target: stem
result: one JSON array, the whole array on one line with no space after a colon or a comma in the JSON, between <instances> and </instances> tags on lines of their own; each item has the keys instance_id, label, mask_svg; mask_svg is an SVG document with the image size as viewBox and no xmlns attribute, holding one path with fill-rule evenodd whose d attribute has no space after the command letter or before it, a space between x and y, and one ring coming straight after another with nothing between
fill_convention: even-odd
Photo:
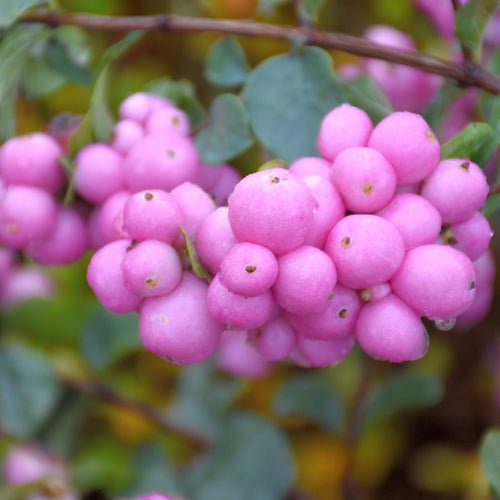
<instances>
[{"instance_id":1,"label":"stem","mask_svg":"<svg viewBox=\"0 0 500 500\"><path fill-rule=\"evenodd\" d=\"M63 384L71 389L91 395L108 403L113 404L134 412L138 414L157 425L161 429L168 432L172 432L180 436L189 442L196 448L201 451L205 449L209 446L208 442L203 436L192 433L153 408L146 404L139 402L130 400L125 398L106 385L100 382L88 380L78 380L61 375L60 379Z\"/></svg>"},{"instance_id":2,"label":"stem","mask_svg":"<svg viewBox=\"0 0 500 500\"><path fill-rule=\"evenodd\" d=\"M473 59L473 54L470 48L466 46L461 42L460 41L460 45L464 64L464 66L473 67L475 66L474 57ZM453 7L454 12L456 13L457 11L461 6L461 5L458 0L451 0Z\"/></svg>"},{"instance_id":3,"label":"stem","mask_svg":"<svg viewBox=\"0 0 500 500\"><path fill-rule=\"evenodd\" d=\"M349 461L341 484L342 498L345 500L351 500L359 498L360 496L356 489L352 476L353 460L353 452L360 433L362 414L365 402L369 392L373 378L374 362L371 358L365 357L362 377L350 409L348 424L345 435L345 442L348 446L350 450Z\"/></svg>"},{"instance_id":4,"label":"stem","mask_svg":"<svg viewBox=\"0 0 500 500\"><path fill-rule=\"evenodd\" d=\"M116 17L77 13L66 13L55 11L44 10L21 17L19 22L30 23L44 23L54 27L62 25L74 25L91 30L118 31L144 30L151 31L182 32L209 32L287 40L296 38L303 39L305 44L343 51L360 56L380 59L395 63L414 67L421 70L451 78L463 85L477 87L497 95L500 94L500 79L482 67L475 64L460 64L415 51L405 51L373 43L361 38L345 34L312 28L304 29L300 27L260 23L251 21L201 18L165 14L148 16Z\"/></svg>"}]
</instances>

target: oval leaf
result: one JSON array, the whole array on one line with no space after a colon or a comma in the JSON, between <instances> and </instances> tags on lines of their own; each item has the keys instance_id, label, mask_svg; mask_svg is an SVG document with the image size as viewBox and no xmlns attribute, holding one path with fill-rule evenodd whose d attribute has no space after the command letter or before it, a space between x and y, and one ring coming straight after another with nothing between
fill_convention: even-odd
<instances>
[{"instance_id":1,"label":"oval leaf","mask_svg":"<svg viewBox=\"0 0 500 500\"><path fill-rule=\"evenodd\" d=\"M445 144L442 146L441 155L441 159L452 158L471 158L474 154L489 137L492 134L493 130L489 124L476 122L469 124L458 134Z\"/></svg>"},{"instance_id":2,"label":"oval leaf","mask_svg":"<svg viewBox=\"0 0 500 500\"><path fill-rule=\"evenodd\" d=\"M0 350L0 420L3 430L19 438L27 438L33 436L41 427L54 409L60 394L60 387L52 368L45 358L23 346L17 345L11 345Z\"/></svg>"},{"instance_id":3,"label":"oval leaf","mask_svg":"<svg viewBox=\"0 0 500 500\"><path fill-rule=\"evenodd\" d=\"M332 109L345 101L342 90L333 73L331 58L326 51L316 47L306 47L287 54L271 57L256 67L248 79L244 91L244 95L253 129L262 145L272 156L281 158L290 163L303 156L318 156L316 139L322 118Z\"/></svg>"},{"instance_id":4,"label":"oval leaf","mask_svg":"<svg viewBox=\"0 0 500 500\"><path fill-rule=\"evenodd\" d=\"M249 73L250 69L245 53L242 47L234 37L230 36L221 39L214 43L207 54L205 73L207 80L214 85L224 87L236 87L244 83Z\"/></svg>"},{"instance_id":5,"label":"oval leaf","mask_svg":"<svg viewBox=\"0 0 500 500\"><path fill-rule=\"evenodd\" d=\"M14 23L25 11L39 3L39 0L3 0L0 11L0 28L4 28Z\"/></svg>"},{"instance_id":6,"label":"oval leaf","mask_svg":"<svg viewBox=\"0 0 500 500\"><path fill-rule=\"evenodd\" d=\"M196 136L195 141L196 146L200 154L202 161L213 164L220 164L232 159L246 150L253 142L253 138L250 130L247 110L242 102L237 96L228 93L219 95L213 102L209 111L209 121L207 126Z\"/></svg>"},{"instance_id":7,"label":"oval leaf","mask_svg":"<svg viewBox=\"0 0 500 500\"><path fill-rule=\"evenodd\" d=\"M444 391L442 380L437 376L424 373L414 372L407 372L393 376L373 390L366 402L363 412L363 422L365 425L378 421L389 418L407 410L422 408L436 404L442 399Z\"/></svg>"},{"instance_id":8,"label":"oval leaf","mask_svg":"<svg viewBox=\"0 0 500 500\"><path fill-rule=\"evenodd\" d=\"M285 439L279 428L263 418L248 414L234 415L226 426L220 440L210 453L197 462L187 473L186 478L189 498L200 500L273 500L285 498L292 485L293 475L292 458Z\"/></svg>"},{"instance_id":9,"label":"oval leaf","mask_svg":"<svg viewBox=\"0 0 500 500\"><path fill-rule=\"evenodd\" d=\"M482 465L494 494L497 498L500 497L500 430L490 430L483 439L480 449L480 454Z\"/></svg>"}]
</instances>

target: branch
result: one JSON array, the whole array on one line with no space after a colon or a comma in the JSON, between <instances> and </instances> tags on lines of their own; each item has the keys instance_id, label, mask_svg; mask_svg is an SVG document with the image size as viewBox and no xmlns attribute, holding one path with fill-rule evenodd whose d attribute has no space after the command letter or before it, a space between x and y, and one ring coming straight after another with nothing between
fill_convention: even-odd
<instances>
[{"instance_id":1,"label":"branch","mask_svg":"<svg viewBox=\"0 0 500 500\"><path fill-rule=\"evenodd\" d=\"M380 59L390 62L405 65L453 79L463 85L477 87L497 95L500 94L500 79L480 66L470 62L460 64L418 52L405 51L373 43L361 38L345 34L310 28L305 30L300 27L260 23L251 21L201 18L164 14L148 16L118 17L76 13L66 13L55 11L40 11L22 17L19 21L26 23L44 23L54 27L62 25L73 25L92 30L117 31L129 31L136 30L178 32L211 32L253 37L271 38L283 40L302 39L305 44L343 51L359 56Z\"/></svg>"},{"instance_id":2,"label":"branch","mask_svg":"<svg viewBox=\"0 0 500 500\"><path fill-rule=\"evenodd\" d=\"M162 430L175 433L188 441L200 451L206 449L209 445L208 441L203 437L195 434L189 431L148 405L143 403L129 400L125 398L106 385L97 381L79 380L63 376L59 379L68 388L94 396L108 403L113 404L134 412L138 414L157 425Z\"/></svg>"}]
</instances>

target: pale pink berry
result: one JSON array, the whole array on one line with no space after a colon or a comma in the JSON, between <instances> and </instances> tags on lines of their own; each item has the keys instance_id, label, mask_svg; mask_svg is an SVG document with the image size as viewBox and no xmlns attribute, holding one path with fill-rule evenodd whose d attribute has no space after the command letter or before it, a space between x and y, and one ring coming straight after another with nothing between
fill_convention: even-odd
<instances>
[{"instance_id":1,"label":"pale pink berry","mask_svg":"<svg viewBox=\"0 0 500 500\"><path fill-rule=\"evenodd\" d=\"M297 248L304 242L312 226L313 213L316 203L307 186L301 179L284 169L278 168L273 168L248 175L237 184L233 192L229 197L229 219L234 234L239 241L247 241L259 244L267 247L275 253L280 254Z\"/></svg>"},{"instance_id":2,"label":"pale pink berry","mask_svg":"<svg viewBox=\"0 0 500 500\"><path fill-rule=\"evenodd\" d=\"M379 301L367 303L361 308L356 323L356 339L365 352L375 359L397 362L412 361L420 358L425 355L428 349L428 337L425 327L417 314L397 296L391 294Z\"/></svg>"},{"instance_id":3,"label":"pale pink berry","mask_svg":"<svg viewBox=\"0 0 500 500\"><path fill-rule=\"evenodd\" d=\"M126 119L133 120L139 123L144 124L150 113L155 109L167 106L174 106L168 99L148 93L138 92L131 95L124 99L120 105L119 110L120 119Z\"/></svg>"},{"instance_id":4,"label":"pale pink berry","mask_svg":"<svg viewBox=\"0 0 500 500\"><path fill-rule=\"evenodd\" d=\"M145 299L140 309L139 336L142 343L147 350L176 364L187 364L198 363L208 358L216 350L223 327L210 314L207 307L207 284L202 280L189 271L184 271L181 282L174 291L167 295Z\"/></svg>"},{"instance_id":5,"label":"pale pink berry","mask_svg":"<svg viewBox=\"0 0 500 500\"><path fill-rule=\"evenodd\" d=\"M303 245L297 249L282 255L278 256L278 275L272 289L276 300L285 310L297 314L307 314L319 311L327 307L329 298L337 281L337 274L335 266L330 257L323 251L313 246Z\"/></svg>"},{"instance_id":6,"label":"pale pink berry","mask_svg":"<svg viewBox=\"0 0 500 500\"><path fill-rule=\"evenodd\" d=\"M131 120L122 120L117 122L113 129L111 146L114 150L123 155L127 154L130 149L141 139L144 137L145 133L143 127L135 121Z\"/></svg>"},{"instance_id":7,"label":"pale pink berry","mask_svg":"<svg viewBox=\"0 0 500 500\"><path fill-rule=\"evenodd\" d=\"M96 220L97 228L105 243L122 238L124 236L122 231L117 232L115 226L115 220L120 212L123 212L123 208L126 202L132 194L130 191L124 190L123 191L119 191L110 196L97 210Z\"/></svg>"},{"instance_id":8,"label":"pale pink berry","mask_svg":"<svg viewBox=\"0 0 500 500\"><path fill-rule=\"evenodd\" d=\"M123 313L137 311L142 298L132 292L125 284L121 264L132 244L131 240L117 240L107 244L99 249L93 256L88 266L87 273L87 280L89 285L101 303L109 310L116 313Z\"/></svg>"},{"instance_id":9,"label":"pale pink berry","mask_svg":"<svg viewBox=\"0 0 500 500\"><path fill-rule=\"evenodd\" d=\"M175 132L186 137L190 135L190 124L188 116L181 110L172 106L166 106L153 110L146 119L145 128L147 134Z\"/></svg>"},{"instance_id":10,"label":"pale pink berry","mask_svg":"<svg viewBox=\"0 0 500 500\"><path fill-rule=\"evenodd\" d=\"M378 123L369 139L368 146L382 153L395 170L398 185L412 184L426 178L437 166L440 160L441 150L439 142L427 123L420 115L408 112L395 112Z\"/></svg>"},{"instance_id":11,"label":"pale pink berry","mask_svg":"<svg viewBox=\"0 0 500 500\"><path fill-rule=\"evenodd\" d=\"M361 299L365 302L375 302L380 300L384 298L392 292L392 289L389 283L382 283L384 284L377 285L370 287L364 288L366 289L361 290L359 294Z\"/></svg>"},{"instance_id":12,"label":"pale pink berry","mask_svg":"<svg viewBox=\"0 0 500 500\"><path fill-rule=\"evenodd\" d=\"M335 340L319 340L301 335L297 335L297 345L296 350L292 352L291 359L296 363L302 366L309 367L324 367L337 364L347 357L355 343L355 336L351 335L347 337Z\"/></svg>"},{"instance_id":13,"label":"pale pink berry","mask_svg":"<svg viewBox=\"0 0 500 500\"><path fill-rule=\"evenodd\" d=\"M160 241L154 240L147 240L141 242L136 246L127 252L121 264L124 283L131 291L140 296L145 297L149 297L169 294L180 282L182 275L182 268L180 259L173 247Z\"/></svg>"},{"instance_id":14,"label":"pale pink berry","mask_svg":"<svg viewBox=\"0 0 500 500\"><path fill-rule=\"evenodd\" d=\"M97 143L93 143L86 146L80 150L75 159L76 166L73 181L76 192L86 200L96 204L102 204L109 196L118 191L125 189L125 185L122 161L122 157L110 146L106 144Z\"/></svg>"},{"instance_id":15,"label":"pale pink berry","mask_svg":"<svg viewBox=\"0 0 500 500\"><path fill-rule=\"evenodd\" d=\"M313 157L302 157L293 162L289 167L288 170L298 177L311 176L320 176L326 179L330 179L331 162L323 158Z\"/></svg>"},{"instance_id":16,"label":"pale pink berry","mask_svg":"<svg viewBox=\"0 0 500 500\"><path fill-rule=\"evenodd\" d=\"M251 336L253 342L261 355L268 361L281 361L288 357L296 345L296 334L284 315L281 315L267 322L261 327L254 331Z\"/></svg>"},{"instance_id":17,"label":"pale pink berry","mask_svg":"<svg viewBox=\"0 0 500 500\"><path fill-rule=\"evenodd\" d=\"M381 153L372 148L364 147L355 147L344 150L337 155L331 169L331 179L341 195L347 210L360 213L372 213L384 207L393 197L396 185L396 175L394 169Z\"/></svg>"},{"instance_id":18,"label":"pale pink berry","mask_svg":"<svg viewBox=\"0 0 500 500\"><path fill-rule=\"evenodd\" d=\"M62 166L59 162L59 158L63 153L62 149L54 138L44 133L33 133L33 134L17 136L6 141L0 149L0 173L5 185L18 184L41 188L53 194L57 192L63 185L66 179Z\"/></svg>"},{"instance_id":19,"label":"pale pink berry","mask_svg":"<svg viewBox=\"0 0 500 500\"><path fill-rule=\"evenodd\" d=\"M229 165L224 164L220 165L212 165L200 164L200 172L196 180L196 182L201 188L212 196L213 196L215 203L219 206L227 204L227 200L237 183L243 178L237 169Z\"/></svg>"},{"instance_id":20,"label":"pale pink berry","mask_svg":"<svg viewBox=\"0 0 500 500\"><path fill-rule=\"evenodd\" d=\"M448 246L436 244L432 245L423 245L408 251L402 265L390 281L394 293L411 307L421 316L425 316L431 319L446 320L464 312L470 307L474 296L476 285L474 265L464 253Z\"/></svg>"},{"instance_id":21,"label":"pale pink berry","mask_svg":"<svg viewBox=\"0 0 500 500\"><path fill-rule=\"evenodd\" d=\"M405 252L403 239L396 227L390 222L376 215L353 214L344 218L336 224L329 234L326 244L325 251L335 263L337 270L339 282L352 288L361 289L387 282L399 268L403 260Z\"/></svg>"},{"instance_id":22,"label":"pale pink berry","mask_svg":"<svg viewBox=\"0 0 500 500\"><path fill-rule=\"evenodd\" d=\"M331 110L323 119L318 135L318 147L322 156L328 160L333 161L338 154L345 149L353 147L361 147L366 146L373 129L373 125L370 118L364 110L345 103Z\"/></svg>"},{"instance_id":23,"label":"pale pink berry","mask_svg":"<svg viewBox=\"0 0 500 500\"><path fill-rule=\"evenodd\" d=\"M196 242L196 249L199 257L202 262L213 275L218 273L224 257L234 245L238 243L232 231L228 216L228 207L219 207L205 218L200 227Z\"/></svg>"},{"instance_id":24,"label":"pale pink berry","mask_svg":"<svg viewBox=\"0 0 500 500\"><path fill-rule=\"evenodd\" d=\"M234 293L245 296L256 296L270 289L276 280L278 273L278 263L275 256L268 248L253 243L243 242L235 245L231 248L222 261L220 267L220 279L223 285L229 290Z\"/></svg>"},{"instance_id":25,"label":"pale pink berry","mask_svg":"<svg viewBox=\"0 0 500 500\"><path fill-rule=\"evenodd\" d=\"M478 165L466 159L453 158L441 161L435 170L425 181L422 188L421 195L434 205L439 212L444 223L462 222L468 219L484 205L489 191L489 187L484 174Z\"/></svg>"}]
</instances>

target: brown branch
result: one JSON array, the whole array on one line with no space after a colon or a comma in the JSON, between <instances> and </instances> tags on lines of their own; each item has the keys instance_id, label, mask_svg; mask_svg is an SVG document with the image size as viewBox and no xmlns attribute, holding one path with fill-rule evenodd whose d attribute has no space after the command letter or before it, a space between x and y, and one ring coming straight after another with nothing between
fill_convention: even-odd
<instances>
[{"instance_id":1,"label":"brown branch","mask_svg":"<svg viewBox=\"0 0 500 500\"><path fill-rule=\"evenodd\" d=\"M140 402L130 400L125 398L106 385L97 381L83 380L79 380L63 376L59 379L68 388L91 395L108 403L113 404L134 412L155 424L164 431L172 432L180 436L193 445L196 449L201 451L205 449L209 446L209 442L202 436L189 431L148 405Z\"/></svg>"},{"instance_id":2,"label":"brown branch","mask_svg":"<svg viewBox=\"0 0 500 500\"><path fill-rule=\"evenodd\" d=\"M91 30L116 31L125 31L138 30L176 32L211 32L253 37L273 38L283 40L302 39L305 44L343 51L359 56L380 59L395 63L414 67L421 70L453 79L465 86L478 87L494 94L500 94L500 79L482 67L472 63L459 64L415 51L404 51L373 43L364 39L341 33L332 32L311 28L305 30L299 27L267 24L250 21L188 17L165 14L148 16L116 17L77 13L66 13L55 11L38 11L20 18L20 22L29 23L44 23L54 27L62 25L74 25Z\"/></svg>"}]
</instances>

